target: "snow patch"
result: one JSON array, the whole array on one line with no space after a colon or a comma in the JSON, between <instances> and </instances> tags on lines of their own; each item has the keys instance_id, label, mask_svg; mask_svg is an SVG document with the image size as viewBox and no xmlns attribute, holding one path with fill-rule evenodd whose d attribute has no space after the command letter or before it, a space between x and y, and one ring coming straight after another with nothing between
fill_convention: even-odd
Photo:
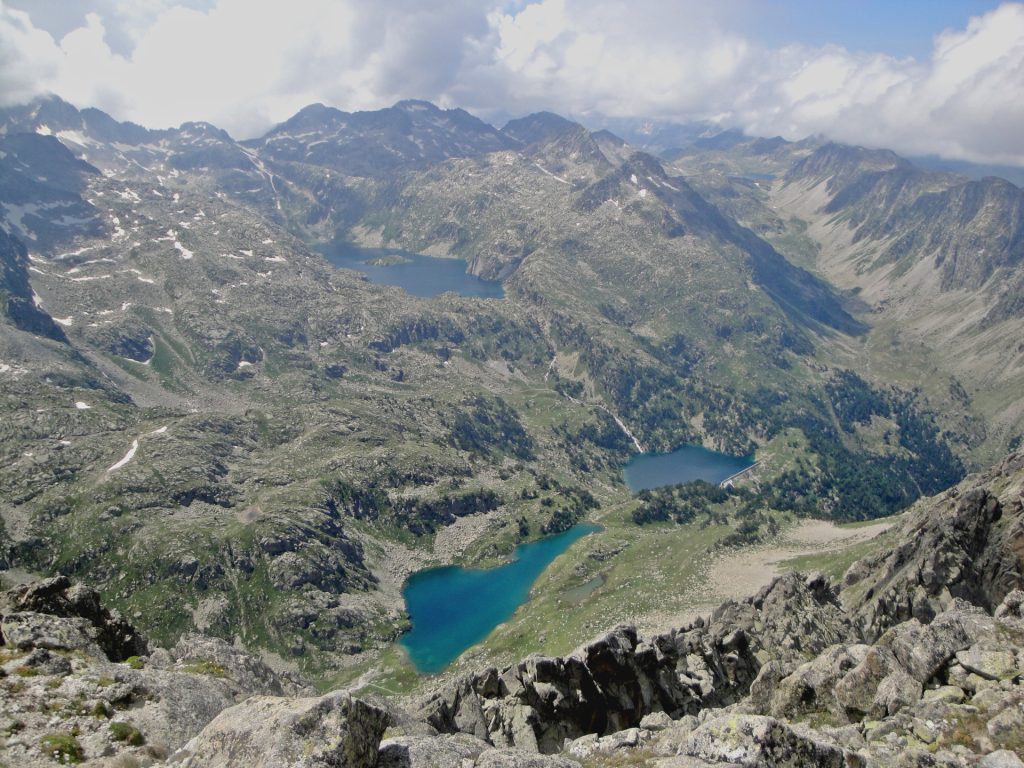
<instances>
[{"instance_id":1,"label":"snow patch","mask_svg":"<svg viewBox=\"0 0 1024 768\"><path fill-rule=\"evenodd\" d=\"M70 316L66 318L58 318L54 317L53 320L57 323L63 326L68 327L72 327L74 319L73 316Z\"/></svg>"},{"instance_id":2,"label":"snow patch","mask_svg":"<svg viewBox=\"0 0 1024 768\"><path fill-rule=\"evenodd\" d=\"M534 163L534 166L541 170L545 174L566 185L570 185L572 183L563 178L558 176L555 174L544 168L538 163Z\"/></svg>"},{"instance_id":3,"label":"snow patch","mask_svg":"<svg viewBox=\"0 0 1024 768\"><path fill-rule=\"evenodd\" d=\"M108 468L107 473L112 472L124 466L133 459L134 456L138 449L139 445L138 439L132 441L132 444L130 448L123 458Z\"/></svg>"},{"instance_id":4,"label":"snow patch","mask_svg":"<svg viewBox=\"0 0 1024 768\"><path fill-rule=\"evenodd\" d=\"M262 244L266 245L275 243L274 242L274 240L270 238L269 238L262 240Z\"/></svg>"},{"instance_id":5,"label":"snow patch","mask_svg":"<svg viewBox=\"0 0 1024 768\"><path fill-rule=\"evenodd\" d=\"M154 430L149 433L151 435L163 434L167 432L168 427L166 425Z\"/></svg>"},{"instance_id":6,"label":"snow patch","mask_svg":"<svg viewBox=\"0 0 1024 768\"><path fill-rule=\"evenodd\" d=\"M270 262L283 263L287 263L287 260L283 257L279 255L276 255L271 257L264 257L264 260Z\"/></svg>"},{"instance_id":7,"label":"snow patch","mask_svg":"<svg viewBox=\"0 0 1024 768\"><path fill-rule=\"evenodd\" d=\"M253 256L253 251L251 250L240 249L240 253L241 253L245 256L252 258Z\"/></svg>"},{"instance_id":8,"label":"snow patch","mask_svg":"<svg viewBox=\"0 0 1024 768\"><path fill-rule=\"evenodd\" d=\"M155 280L151 278L143 276L143 275L138 269L131 268L123 271L125 272L135 274L137 280L144 283L150 284L154 284Z\"/></svg>"},{"instance_id":9,"label":"snow patch","mask_svg":"<svg viewBox=\"0 0 1024 768\"><path fill-rule=\"evenodd\" d=\"M641 198L645 198L647 196L648 190L643 188L639 190L639 195Z\"/></svg>"},{"instance_id":10,"label":"snow patch","mask_svg":"<svg viewBox=\"0 0 1024 768\"><path fill-rule=\"evenodd\" d=\"M76 409L81 410L88 410L92 407L86 403L82 401L76 401L75 404Z\"/></svg>"},{"instance_id":11,"label":"snow patch","mask_svg":"<svg viewBox=\"0 0 1024 768\"><path fill-rule=\"evenodd\" d=\"M634 185L638 185L638 179L636 175L631 173L630 180Z\"/></svg>"},{"instance_id":12,"label":"snow patch","mask_svg":"<svg viewBox=\"0 0 1024 768\"><path fill-rule=\"evenodd\" d=\"M181 258L185 260L191 260L194 255L192 251L184 247L179 241L175 240L174 242L174 246L181 254Z\"/></svg>"}]
</instances>

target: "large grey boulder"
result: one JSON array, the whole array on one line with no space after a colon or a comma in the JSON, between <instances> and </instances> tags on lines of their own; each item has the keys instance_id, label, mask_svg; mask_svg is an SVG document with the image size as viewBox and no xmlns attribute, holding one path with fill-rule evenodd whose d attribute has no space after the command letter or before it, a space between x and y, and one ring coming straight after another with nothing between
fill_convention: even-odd
<instances>
[{"instance_id":1,"label":"large grey boulder","mask_svg":"<svg viewBox=\"0 0 1024 768\"><path fill-rule=\"evenodd\" d=\"M492 749L480 755L475 764L474 768L581 768L580 764L574 760L552 755L541 755L510 749Z\"/></svg>"},{"instance_id":2,"label":"large grey boulder","mask_svg":"<svg viewBox=\"0 0 1024 768\"><path fill-rule=\"evenodd\" d=\"M388 723L387 712L340 692L334 692L321 697L305 698L289 698L258 696L223 711L171 758L187 768L230 768L243 765L250 768L375 768L381 737Z\"/></svg>"},{"instance_id":3,"label":"large grey boulder","mask_svg":"<svg viewBox=\"0 0 1024 768\"><path fill-rule=\"evenodd\" d=\"M93 656L104 658L104 654L97 641L97 633L95 628L88 620L78 617L66 618L32 612L8 613L0 618L0 631L7 645L21 650L42 649L61 651L82 651Z\"/></svg>"},{"instance_id":4,"label":"large grey boulder","mask_svg":"<svg viewBox=\"0 0 1024 768\"><path fill-rule=\"evenodd\" d=\"M861 764L857 756L808 733L799 733L786 723L764 716L724 715L711 720L697 728L680 748L683 753L713 763L720 762L760 768L771 768L785 766L789 768L851 768Z\"/></svg>"},{"instance_id":5,"label":"large grey boulder","mask_svg":"<svg viewBox=\"0 0 1024 768\"><path fill-rule=\"evenodd\" d=\"M34 647L69 650L87 650L94 644L110 661L122 661L131 656L146 654L148 649L146 639L115 610L110 610L101 605L98 591L80 584L74 585L63 575L14 587L0 596L0 615L3 623L2 636L8 644L16 644L21 648ZM33 645L34 639L47 644ZM90 641L84 642L81 635L87 635ZM30 618L29 614L50 618Z\"/></svg>"},{"instance_id":6,"label":"large grey boulder","mask_svg":"<svg viewBox=\"0 0 1024 768\"><path fill-rule=\"evenodd\" d=\"M170 652L170 656L179 666L206 665L233 682L244 692L275 696L290 695L309 695L315 692L312 688L289 676L277 673L258 657L247 651L233 646L218 638L191 633L182 636Z\"/></svg>"},{"instance_id":7,"label":"large grey boulder","mask_svg":"<svg viewBox=\"0 0 1024 768\"><path fill-rule=\"evenodd\" d=\"M491 745L470 735L461 733L435 736L405 736L388 739L381 741L376 768L455 768L472 767L481 753L491 749Z\"/></svg>"}]
</instances>

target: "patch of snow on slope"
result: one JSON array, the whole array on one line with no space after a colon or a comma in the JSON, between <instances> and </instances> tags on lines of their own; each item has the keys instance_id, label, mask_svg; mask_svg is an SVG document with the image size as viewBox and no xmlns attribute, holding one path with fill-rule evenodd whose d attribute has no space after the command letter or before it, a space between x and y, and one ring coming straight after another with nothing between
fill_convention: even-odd
<instances>
[{"instance_id":1,"label":"patch of snow on slope","mask_svg":"<svg viewBox=\"0 0 1024 768\"><path fill-rule=\"evenodd\" d=\"M544 168L538 163L533 163L537 168L547 175L562 183L567 185L571 185L571 182L555 174Z\"/></svg>"},{"instance_id":2,"label":"patch of snow on slope","mask_svg":"<svg viewBox=\"0 0 1024 768\"><path fill-rule=\"evenodd\" d=\"M138 439L132 441L132 444L130 448L123 458L108 468L106 472L112 472L124 466L131 461L137 451L139 444Z\"/></svg>"}]
</instances>

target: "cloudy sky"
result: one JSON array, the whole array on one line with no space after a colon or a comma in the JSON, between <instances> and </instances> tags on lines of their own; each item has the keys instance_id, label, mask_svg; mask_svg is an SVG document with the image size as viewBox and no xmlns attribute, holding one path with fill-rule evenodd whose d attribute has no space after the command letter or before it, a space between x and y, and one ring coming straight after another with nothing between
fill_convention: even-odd
<instances>
[{"instance_id":1,"label":"cloudy sky","mask_svg":"<svg viewBox=\"0 0 1024 768\"><path fill-rule=\"evenodd\" d=\"M317 100L347 110L380 108L403 98L425 98L444 106L460 106L491 120L546 108L578 118L641 117L680 120L711 119L758 134L797 138L820 133L843 141L894 148L904 153L1024 166L1024 3L973 0L537 0L77 0L0 0L0 105L18 104L46 91L154 128L207 119L241 139L255 135Z\"/></svg>"}]
</instances>

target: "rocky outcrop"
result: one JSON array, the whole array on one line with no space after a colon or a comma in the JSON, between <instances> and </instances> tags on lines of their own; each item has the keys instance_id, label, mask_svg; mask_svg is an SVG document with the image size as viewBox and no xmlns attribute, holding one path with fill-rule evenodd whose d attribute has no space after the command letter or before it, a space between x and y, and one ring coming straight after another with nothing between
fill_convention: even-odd
<instances>
[{"instance_id":1,"label":"rocky outcrop","mask_svg":"<svg viewBox=\"0 0 1024 768\"><path fill-rule=\"evenodd\" d=\"M633 627L620 627L563 658L532 657L509 667L459 679L423 703L420 711L429 724L442 733L466 732L498 746L523 748L548 753L559 751L564 742L588 734L606 734L637 726L648 713L663 712L674 718L695 714L703 709L734 704L746 696L763 663L771 658L790 658L819 650L849 634L850 625L840 610L833 591L823 578L781 577L752 599L726 603L714 613L709 623L701 619L678 630L647 640L640 638Z\"/></svg>"},{"instance_id":2,"label":"rocky outcrop","mask_svg":"<svg viewBox=\"0 0 1024 768\"><path fill-rule=\"evenodd\" d=\"M346 768L374 768L377 762L378 746L389 719L385 711L344 694L335 692L321 697L307 698L254 697L221 713L181 750L172 757L172 762L180 762L184 768L215 768L244 765L254 768L277 768L282 765L297 768L324 768L342 766Z\"/></svg>"},{"instance_id":3,"label":"rocky outcrop","mask_svg":"<svg viewBox=\"0 0 1024 768\"><path fill-rule=\"evenodd\" d=\"M950 608L957 597L992 611L1011 591L1024 588L1024 453L1018 452L987 473L973 476L939 496L920 502L909 515L892 549L858 562L848 570L843 581L843 602L867 639L876 639L890 627L913 618L927 624L939 613Z\"/></svg>"},{"instance_id":4,"label":"rocky outcrop","mask_svg":"<svg viewBox=\"0 0 1024 768\"><path fill-rule=\"evenodd\" d=\"M31 767L53 765L55 746L70 750L62 760L125 759L124 765L149 764L185 744L223 711L255 694L297 694L310 692L300 681L276 674L259 659L220 640L194 635L185 636L171 651L149 648L140 634L115 612L104 608L94 590L58 577L17 587L0 596L0 626L4 632L0 649L0 723L5 729L0 735L0 764Z\"/></svg>"},{"instance_id":5,"label":"rocky outcrop","mask_svg":"<svg viewBox=\"0 0 1024 768\"><path fill-rule=\"evenodd\" d=\"M37 647L58 650L90 650L94 647L104 656L113 662L148 653L146 639L115 611L108 610L101 605L98 592L82 585L72 585L66 577L58 576L15 588L0 597L0 624L3 642L23 649Z\"/></svg>"},{"instance_id":6,"label":"rocky outcrop","mask_svg":"<svg viewBox=\"0 0 1024 768\"><path fill-rule=\"evenodd\" d=\"M0 229L0 310L18 329L66 343L67 339L63 330L35 301L28 274L28 256L24 243Z\"/></svg>"}]
</instances>

